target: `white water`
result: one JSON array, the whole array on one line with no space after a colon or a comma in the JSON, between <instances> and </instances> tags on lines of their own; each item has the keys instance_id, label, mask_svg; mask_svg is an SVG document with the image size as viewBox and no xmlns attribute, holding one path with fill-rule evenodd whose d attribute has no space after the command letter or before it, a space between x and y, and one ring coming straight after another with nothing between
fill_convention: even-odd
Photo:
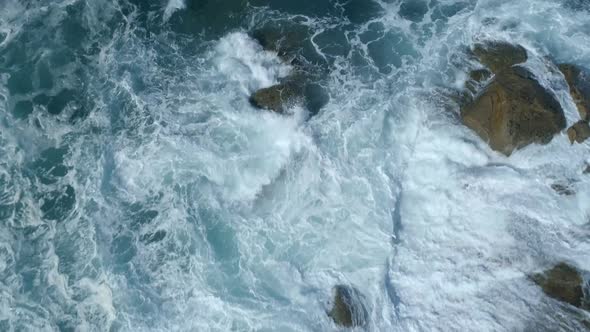
<instances>
[{"instance_id":1,"label":"white water","mask_svg":"<svg viewBox=\"0 0 590 332\"><path fill-rule=\"evenodd\" d=\"M353 66L353 55L337 58L328 83L330 102L310 120L301 108L291 118L253 109L247 101L250 91L271 85L290 71L274 54L265 51L243 32L232 32L215 41L184 71L171 78L159 68L154 56L126 30L100 52L101 71L95 75L112 80L118 97L129 99L128 113L110 114L106 109L110 99L101 95L95 110L80 127L71 127L40 112L34 114L50 131L42 134L3 114L0 174L7 174L12 185L3 189L2 204L14 203L20 195L30 206L26 218L8 218L0 233L7 237L26 225L45 224L34 197L26 190L33 185L28 178L15 176L13 170L25 167L38 149L68 143L67 165L73 169L62 181L76 189L76 209L61 223L49 223L46 244L36 244L31 250L39 255L39 284L49 287L43 302L29 294L19 294L21 283L17 272L18 240L3 237L0 253L0 320L22 320L26 330L55 330L55 318L65 313L77 317L79 330L192 331L320 331L337 329L325 314L334 284L353 284L365 295L370 314L369 331L467 331L576 330L579 315L545 297L525 276L564 259L590 271L590 176L581 174L590 159L590 143L571 145L564 133L545 146L531 145L507 157L491 151L476 135L461 125L435 94L438 87L459 85L471 64L461 56L460 48L490 37L525 45L530 57L528 64L560 98L570 124L578 117L561 75L551 74L543 56L579 64L590 63L589 12L565 10L557 1L491 1L470 5L444 23L437 33L427 17L455 1L440 1L417 26L398 16L399 3L380 3L386 14L377 20L392 34L390 50L406 65L382 76L372 67L369 75ZM142 67L147 83L167 79L158 89L135 92L132 79L113 77L122 62ZM159 213L150 222L130 227L139 213L129 212L134 203ZM362 53L371 45L357 36L371 28L369 23L358 28L350 42ZM571 183L575 196L560 196L550 188L552 183ZM163 241L146 244L138 236L166 230ZM165 21L185 3L170 1L163 9ZM306 23L315 28L330 30L331 24L310 17ZM57 266L70 259L79 271L67 273ZM116 119L124 123L125 130L110 132ZM58 253L61 246L77 248L66 255ZM491 25L483 24L490 15L498 19ZM121 50L114 47L118 40L129 46ZM1 100L8 100L8 93L0 89Z\"/></svg>"}]
</instances>

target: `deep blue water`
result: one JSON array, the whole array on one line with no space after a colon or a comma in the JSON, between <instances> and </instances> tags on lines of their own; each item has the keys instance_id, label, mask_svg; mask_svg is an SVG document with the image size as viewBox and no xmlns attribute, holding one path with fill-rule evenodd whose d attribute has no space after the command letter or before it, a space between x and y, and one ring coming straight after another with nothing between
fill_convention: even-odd
<instances>
[{"instance_id":1,"label":"deep blue water","mask_svg":"<svg viewBox=\"0 0 590 332\"><path fill-rule=\"evenodd\" d=\"M578 116L564 80L551 63L566 62L586 66L590 63L590 2L582 0L290 0L280 1L258 0L0 0L0 331L329 331L338 329L327 315L333 285L351 284L363 294L369 317L367 331L577 331L583 315L545 297L525 276L556 261L568 260L590 271L590 179L581 172L590 155L590 143L571 146L564 133L545 146L531 145L507 158L492 151L456 119L457 105L446 97L448 91L461 87L469 70L478 67L464 52L474 42L492 39L522 44L530 54L527 65L559 99L571 124ZM313 100L286 116L254 109L247 99L254 90L271 85L293 69L271 51L265 51L252 36L261 29L274 29L294 38L294 54L314 73ZM558 196L549 186L556 182L572 183L576 196Z\"/></svg>"}]
</instances>

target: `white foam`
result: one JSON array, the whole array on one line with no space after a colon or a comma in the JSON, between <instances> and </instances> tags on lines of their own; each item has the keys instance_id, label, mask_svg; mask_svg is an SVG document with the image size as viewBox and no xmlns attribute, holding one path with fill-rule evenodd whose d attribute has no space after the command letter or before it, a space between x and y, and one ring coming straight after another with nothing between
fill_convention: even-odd
<instances>
[{"instance_id":1,"label":"white foam","mask_svg":"<svg viewBox=\"0 0 590 332\"><path fill-rule=\"evenodd\" d=\"M215 60L220 71L229 77L229 79L239 82L243 92L248 94L258 89L270 86L276 83L279 78L284 77L290 72L291 67L283 63L276 53L268 51L264 51L258 43L243 32L236 32L228 35L221 39L216 48L217 54Z\"/></svg>"},{"instance_id":2,"label":"white foam","mask_svg":"<svg viewBox=\"0 0 590 332\"><path fill-rule=\"evenodd\" d=\"M185 9L186 5L184 0L168 0L167 4L164 11L164 15L163 18L164 22L168 21L170 18L176 11Z\"/></svg>"}]
</instances>

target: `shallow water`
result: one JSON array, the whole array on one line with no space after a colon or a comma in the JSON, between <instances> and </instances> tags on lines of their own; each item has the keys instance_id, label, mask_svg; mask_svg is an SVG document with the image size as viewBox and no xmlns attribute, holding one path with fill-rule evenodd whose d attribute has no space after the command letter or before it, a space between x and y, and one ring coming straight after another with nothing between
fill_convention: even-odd
<instances>
[{"instance_id":1,"label":"shallow water","mask_svg":"<svg viewBox=\"0 0 590 332\"><path fill-rule=\"evenodd\" d=\"M560 100L570 125L579 117L564 80L548 59L587 66L590 61L590 6L587 1L421 0L346 1L188 0L152 1L0 0L0 331L337 331L327 314L333 285L352 284L364 295L369 314L368 331L580 331L583 314L549 299L525 276L563 259L590 271L590 176L582 173L590 157L590 143L570 145L566 135L560 133L547 146L531 145L507 157L493 151L457 119L457 107L443 93L461 86L469 70L478 66L467 59L464 50L478 40L494 39L520 43L530 53L527 65ZM330 99L318 112L296 106L289 117L253 109L248 102L249 93L274 83L294 69L248 36L264 25L292 26L308 35L300 55L326 76L320 83ZM576 195L560 196L550 186L555 183L569 184Z\"/></svg>"}]
</instances>

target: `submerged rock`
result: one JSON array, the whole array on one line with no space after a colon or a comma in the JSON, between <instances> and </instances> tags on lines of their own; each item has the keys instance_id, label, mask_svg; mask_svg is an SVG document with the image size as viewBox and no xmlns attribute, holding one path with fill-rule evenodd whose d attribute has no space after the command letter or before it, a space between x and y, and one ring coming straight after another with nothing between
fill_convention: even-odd
<instances>
[{"instance_id":1,"label":"submerged rock","mask_svg":"<svg viewBox=\"0 0 590 332\"><path fill-rule=\"evenodd\" d=\"M578 109L582 120L590 121L590 75L584 74L581 68L570 64L560 64L558 67L563 74L569 87L571 95Z\"/></svg>"},{"instance_id":2,"label":"submerged rock","mask_svg":"<svg viewBox=\"0 0 590 332\"><path fill-rule=\"evenodd\" d=\"M533 74L523 67L519 66L514 66L498 72L494 78L474 100L462 108L461 115L464 124L473 130L483 139L488 142L491 148L509 156L514 150L533 143L546 144L550 142L554 135L565 128L566 122L561 106L554 96L546 90L538 83Z\"/></svg>"},{"instance_id":3,"label":"submerged rock","mask_svg":"<svg viewBox=\"0 0 590 332\"><path fill-rule=\"evenodd\" d=\"M573 144L575 142L579 143L583 143L584 141L590 137L590 127L587 121L579 121L568 129L567 133L571 143Z\"/></svg>"},{"instance_id":4,"label":"submerged rock","mask_svg":"<svg viewBox=\"0 0 590 332\"><path fill-rule=\"evenodd\" d=\"M542 273L536 274L530 277L534 282L542 288L543 292L552 298L569 304L579 308L589 308L584 295L584 281L580 272L574 267L566 263L560 263L551 269Z\"/></svg>"},{"instance_id":5,"label":"submerged rock","mask_svg":"<svg viewBox=\"0 0 590 332\"><path fill-rule=\"evenodd\" d=\"M295 61L298 54L304 47L309 37L309 32L306 27L294 26L277 26L273 27L263 27L252 32L252 37L266 50L276 52L281 59L288 63L292 63Z\"/></svg>"},{"instance_id":6,"label":"submerged rock","mask_svg":"<svg viewBox=\"0 0 590 332\"><path fill-rule=\"evenodd\" d=\"M352 287L342 285L338 285L333 288L334 299L332 308L328 314L338 326L351 327L363 326L367 323L368 317L368 313L363 303L363 298L359 291Z\"/></svg>"},{"instance_id":7,"label":"submerged rock","mask_svg":"<svg viewBox=\"0 0 590 332\"><path fill-rule=\"evenodd\" d=\"M478 57L479 61L487 67L494 73L497 73L502 70L521 63L526 62L528 58L526 50L522 46L500 41L490 41L474 45L473 51L474 55Z\"/></svg>"},{"instance_id":8,"label":"submerged rock","mask_svg":"<svg viewBox=\"0 0 590 332\"><path fill-rule=\"evenodd\" d=\"M551 185L551 188L560 195L569 196L575 195L575 191L568 185L566 185L558 183L555 183Z\"/></svg>"}]
</instances>

